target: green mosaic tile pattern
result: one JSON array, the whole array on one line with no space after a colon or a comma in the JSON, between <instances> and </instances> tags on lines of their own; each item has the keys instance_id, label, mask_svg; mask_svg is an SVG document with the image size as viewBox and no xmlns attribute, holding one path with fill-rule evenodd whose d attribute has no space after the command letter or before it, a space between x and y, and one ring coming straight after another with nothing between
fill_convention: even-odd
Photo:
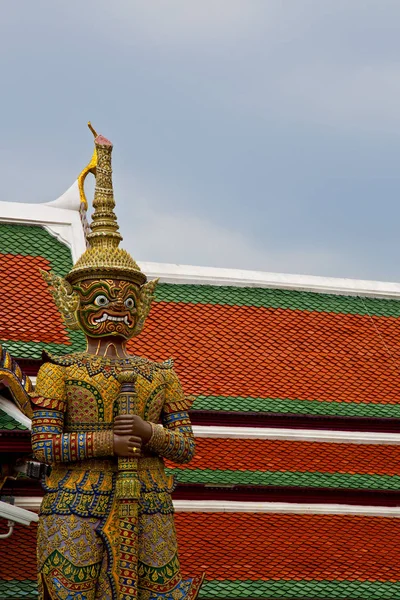
<instances>
[{"instance_id":1,"label":"green mosaic tile pattern","mask_svg":"<svg viewBox=\"0 0 400 600\"><path fill-rule=\"evenodd\" d=\"M199 285L160 284L156 289L156 301L237 306L244 306L287 309L295 310L325 312L340 314L352 314L365 316L369 314L377 316L400 317L400 300L392 299L363 298L356 296L346 296L313 292L308 292L276 289Z\"/></svg>"},{"instance_id":2,"label":"green mosaic tile pattern","mask_svg":"<svg viewBox=\"0 0 400 600\"><path fill-rule=\"evenodd\" d=\"M327 416L357 417L376 418L400 418L400 405L358 403L328 402L313 400L299 400L272 398L254 398L211 396L198 396L195 401L192 408L196 410L234 411L243 412L261 412L268 413L314 415Z\"/></svg>"},{"instance_id":3,"label":"green mosaic tile pattern","mask_svg":"<svg viewBox=\"0 0 400 600\"><path fill-rule=\"evenodd\" d=\"M23 358L28 359L41 359L43 350L46 350L57 355L63 355L75 352L81 352L85 350L86 346L84 339L83 334L78 331L72 331L68 330L67 333L71 343L70 345L53 343L33 342L23 342L4 340L0 340L0 342L7 351L17 360Z\"/></svg>"},{"instance_id":4,"label":"green mosaic tile pattern","mask_svg":"<svg viewBox=\"0 0 400 600\"><path fill-rule=\"evenodd\" d=\"M168 474L175 476L177 483L196 484L269 486L310 487L322 488L353 489L386 490L396 491L400 490L400 476L336 473L314 472L245 471L233 470L189 469L167 468Z\"/></svg>"},{"instance_id":5,"label":"green mosaic tile pattern","mask_svg":"<svg viewBox=\"0 0 400 600\"><path fill-rule=\"evenodd\" d=\"M224 599L231 598L256 599L260 598L274 600L280 599L289 600L392 600L400 600L400 582L358 581L293 581L289 580L267 581L237 581L205 581L199 595L199 599Z\"/></svg>"},{"instance_id":6,"label":"green mosaic tile pattern","mask_svg":"<svg viewBox=\"0 0 400 600\"><path fill-rule=\"evenodd\" d=\"M20 423L12 417L2 410L0 408L0 430L6 431L9 430L15 431L16 430L27 430L27 427Z\"/></svg>"},{"instance_id":7,"label":"green mosaic tile pattern","mask_svg":"<svg viewBox=\"0 0 400 600\"><path fill-rule=\"evenodd\" d=\"M353 581L304 581L280 580L274 581L248 580L205 581L200 591L199 598L205 600L222 600L232 598L241 599L300 600L400 600L400 582L378 581L367 582ZM34 600L38 598L36 581L0 580L0 600L18 600L23 599Z\"/></svg>"},{"instance_id":8,"label":"green mosaic tile pattern","mask_svg":"<svg viewBox=\"0 0 400 600\"><path fill-rule=\"evenodd\" d=\"M53 271L58 275L65 275L72 267L72 256L69 248L60 242L43 228L39 226L0 224L0 253L27 256L42 256L48 260ZM40 359L44 348L59 355L85 350L85 343L83 334L79 331L66 331L70 341L70 345L52 343L24 342L4 340L0 341L14 358L25 358Z\"/></svg>"},{"instance_id":9,"label":"green mosaic tile pattern","mask_svg":"<svg viewBox=\"0 0 400 600\"><path fill-rule=\"evenodd\" d=\"M35 600L38 598L37 585L36 581L26 580L21 581L17 580L0 580L0 600L19 600L24 599L31 600Z\"/></svg>"},{"instance_id":10,"label":"green mosaic tile pattern","mask_svg":"<svg viewBox=\"0 0 400 600\"><path fill-rule=\"evenodd\" d=\"M70 249L65 245L59 241L41 226L0 224L0 250L2 254L9 254L27 256L41 256L47 259L51 263L52 269L57 275L65 275L72 266L72 259Z\"/></svg>"}]
</instances>

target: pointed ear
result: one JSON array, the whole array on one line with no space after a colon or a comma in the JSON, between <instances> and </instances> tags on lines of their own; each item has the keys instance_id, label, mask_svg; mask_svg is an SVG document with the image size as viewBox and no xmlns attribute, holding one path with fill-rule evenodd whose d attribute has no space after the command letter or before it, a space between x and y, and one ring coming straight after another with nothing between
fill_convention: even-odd
<instances>
[{"instance_id":1,"label":"pointed ear","mask_svg":"<svg viewBox=\"0 0 400 600\"><path fill-rule=\"evenodd\" d=\"M49 286L49 290L52 295L56 305L61 314L66 327L73 330L78 330L80 327L76 318L76 312L79 306L79 298L75 291L73 291L72 287L65 279L50 272L40 269L42 276Z\"/></svg>"},{"instance_id":2,"label":"pointed ear","mask_svg":"<svg viewBox=\"0 0 400 600\"><path fill-rule=\"evenodd\" d=\"M159 280L160 279L155 279L141 286L140 291L138 309L138 320L134 332L134 336L138 335L142 331L144 324L145 320L148 315L150 310L151 304L155 296L154 292Z\"/></svg>"}]
</instances>

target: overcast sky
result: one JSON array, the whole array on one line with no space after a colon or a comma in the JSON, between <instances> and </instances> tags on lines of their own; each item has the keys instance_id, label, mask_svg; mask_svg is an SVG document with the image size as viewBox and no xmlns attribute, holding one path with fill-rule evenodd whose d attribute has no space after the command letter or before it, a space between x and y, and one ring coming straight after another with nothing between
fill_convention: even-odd
<instances>
[{"instance_id":1,"label":"overcast sky","mask_svg":"<svg viewBox=\"0 0 400 600\"><path fill-rule=\"evenodd\" d=\"M114 185L123 244L138 260L252 269L268 271L400 281L400 1L394 0L111 0L0 0L1 143L0 147L1 201L50 202L68 188L92 155L92 137L85 124L90 119L97 130L114 142Z\"/></svg>"}]
</instances>

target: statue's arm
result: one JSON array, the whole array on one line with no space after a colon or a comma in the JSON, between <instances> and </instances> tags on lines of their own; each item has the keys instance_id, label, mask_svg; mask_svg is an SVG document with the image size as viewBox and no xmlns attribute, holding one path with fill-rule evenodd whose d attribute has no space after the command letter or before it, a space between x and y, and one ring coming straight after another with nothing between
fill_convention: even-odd
<instances>
[{"instance_id":1,"label":"statue's arm","mask_svg":"<svg viewBox=\"0 0 400 600\"><path fill-rule=\"evenodd\" d=\"M32 447L35 458L48 464L52 464L60 462L71 462L88 458L113 456L113 433L108 431L96 432L75 432L63 433L64 417L63 411L39 405L34 406L32 422ZM45 401L49 399L41 398L37 400Z\"/></svg>"},{"instance_id":2,"label":"statue's arm","mask_svg":"<svg viewBox=\"0 0 400 600\"><path fill-rule=\"evenodd\" d=\"M113 431L79 432L64 433L65 393L64 370L61 366L45 363L39 371L35 390L31 395L33 407L32 430L32 446L35 457L39 460L51 464L62 462L70 462L89 458L111 456L113 452Z\"/></svg>"},{"instance_id":3,"label":"statue's arm","mask_svg":"<svg viewBox=\"0 0 400 600\"><path fill-rule=\"evenodd\" d=\"M153 433L151 438L146 447L163 457L167 458L177 463L186 463L191 461L195 452L195 442L188 412L187 412L194 400L185 396L178 378L174 371L171 368L166 377L166 385L165 400L162 413L162 424L152 424Z\"/></svg>"}]
</instances>

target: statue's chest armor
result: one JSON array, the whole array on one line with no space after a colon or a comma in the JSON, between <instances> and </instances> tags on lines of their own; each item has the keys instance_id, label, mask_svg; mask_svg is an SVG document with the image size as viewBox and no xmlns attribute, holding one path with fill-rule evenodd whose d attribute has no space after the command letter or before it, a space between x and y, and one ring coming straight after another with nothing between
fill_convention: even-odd
<instances>
[{"instance_id":1,"label":"statue's chest armor","mask_svg":"<svg viewBox=\"0 0 400 600\"><path fill-rule=\"evenodd\" d=\"M118 410L117 401L120 389L120 385L113 374L99 372L91 376L85 366L73 365L66 368L65 386L66 396L66 431L73 431L79 424L80 430L107 429L111 427ZM164 402L165 392L164 378L161 374L155 373L151 381L139 375L136 381L136 387L139 403L139 414L146 420L158 423Z\"/></svg>"}]
</instances>

